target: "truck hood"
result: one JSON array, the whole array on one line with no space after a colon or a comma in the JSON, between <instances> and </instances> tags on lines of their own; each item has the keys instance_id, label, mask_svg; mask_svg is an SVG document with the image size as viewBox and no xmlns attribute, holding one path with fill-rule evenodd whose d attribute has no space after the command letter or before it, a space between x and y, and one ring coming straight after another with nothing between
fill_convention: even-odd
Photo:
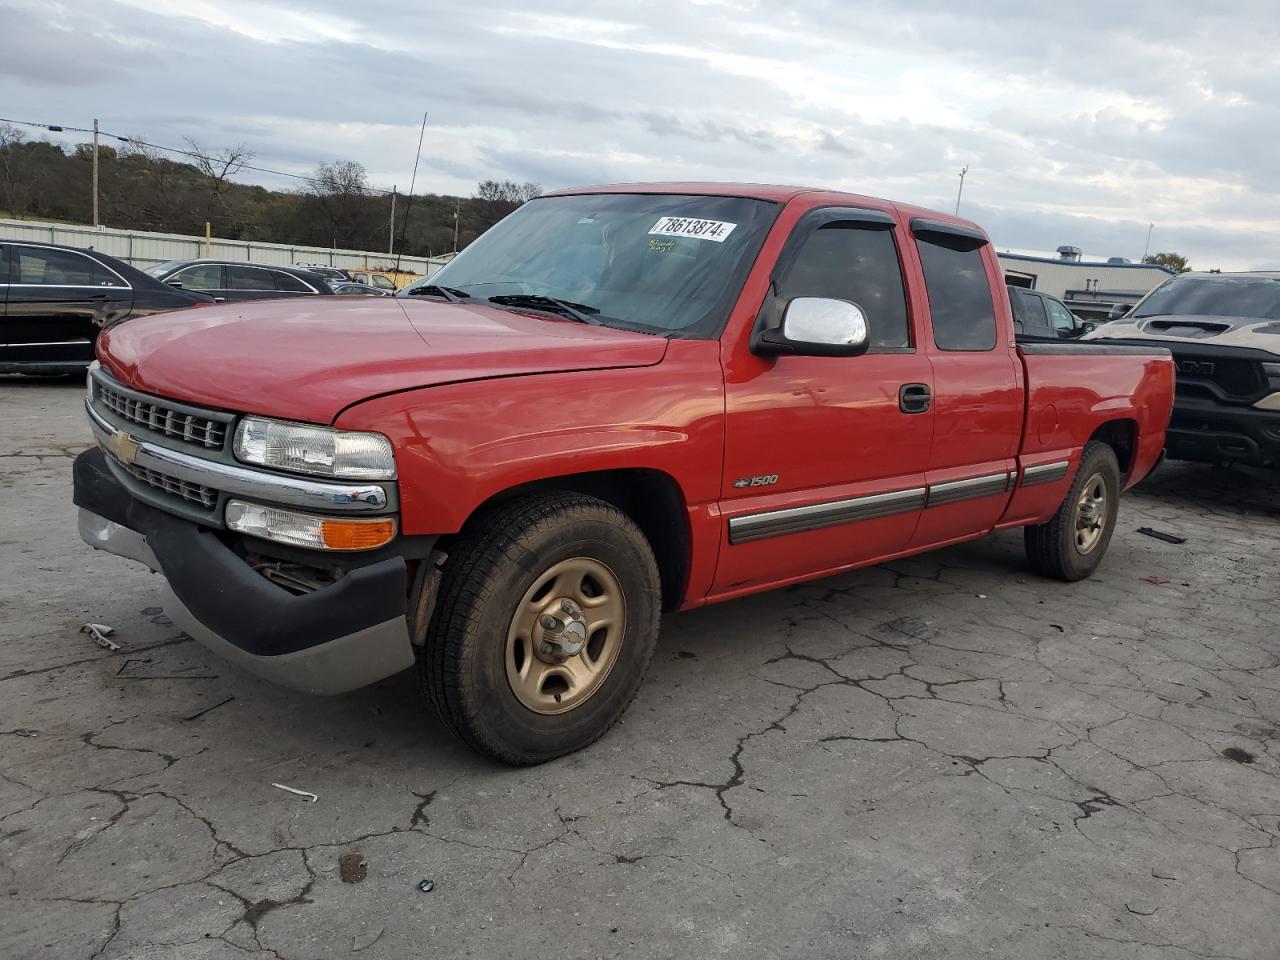
<instances>
[{"instance_id":1,"label":"truck hood","mask_svg":"<svg viewBox=\"0 0 1280 960\"><path fill-rule=\"evenodd\" d=\"M476 304L385 298L332 298L324 297L226 305L133 319L107 328L98 339L99 360L119 381L135 389L203 406L318 423L331 423L345 407L374 396L445 383L546 373L646 366L660 362L668 346L665 338Z\"/></svg>"},{"instance_id":2,"label":"truck hood","mask_svg":"<svg viewBox=\"0 0 1280 960\"><path fill-rule=\"evenodd\" d=\"M1231 347L1242 347L1265 351L1280 357L1280 321L1264 319L1192 315L1183 316L1162 315L1137 319L1125 318L1105 323L1083 338L1091 340L1107 339L1144 340L1170 345L1178 343Z\"/></svg>"}]
</instances>

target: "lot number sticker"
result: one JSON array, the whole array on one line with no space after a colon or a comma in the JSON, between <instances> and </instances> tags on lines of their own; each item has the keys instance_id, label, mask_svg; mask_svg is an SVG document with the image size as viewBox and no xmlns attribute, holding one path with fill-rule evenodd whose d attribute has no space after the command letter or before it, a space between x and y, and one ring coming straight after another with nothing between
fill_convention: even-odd
<instances>
[{"instance_id":1,"label":"lot number sticker","mask_svg":"<svg viewBox=\"0 0 1280 960\"><path fill-rule=\"evenodd\" d=\"M680 217L663 217L648 231L649 235L685 237L722 242L727 239L738 224L728 222Z\"/></svg>"}]
</instances>

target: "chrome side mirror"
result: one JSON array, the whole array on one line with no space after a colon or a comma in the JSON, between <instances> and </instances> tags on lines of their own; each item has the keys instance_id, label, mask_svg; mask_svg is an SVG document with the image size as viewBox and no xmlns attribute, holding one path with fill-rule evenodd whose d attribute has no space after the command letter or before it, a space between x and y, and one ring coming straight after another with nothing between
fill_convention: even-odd
<instances>
[{"instance_id":1,"label":"chrome side mirror","mask_svg":"<svg viewBox=\"0 0 1280 960\"><path fill-rule=\"evenodd\" d=\"M870 345L869 323L861 307L851 302L834 298L798 297L787 304L779 327L759 332L753 339L752 350L762 355L840 356L857 356L866 352Z\"/></svg>"},{"instance_id":2,"label":"chrome side mirror","mask_svg":"<svg viewBox=\"0 0 1280 960\"><path fill-rule=\"evenodd\" d=\"M1118 303L1112 307L1107 316L1107 320L1110 321L1121 319L1127 315L1132 309L1132 305L1128 304Z\"/></svg>"}]
</instances>

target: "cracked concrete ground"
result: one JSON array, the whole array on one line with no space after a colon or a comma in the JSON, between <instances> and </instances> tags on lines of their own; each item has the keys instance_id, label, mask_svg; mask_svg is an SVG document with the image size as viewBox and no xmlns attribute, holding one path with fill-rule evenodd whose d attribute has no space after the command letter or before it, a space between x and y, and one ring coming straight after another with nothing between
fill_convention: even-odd
<instances>
[{"instance_id":1,"label":"cracked concrete ground","mask_svg":"<svg viewBox=\"0 0 1280 960\"><path fill-rule=\"evenodd\" d=\"M531 770L500 769L457 746L422 712L411 675L335 700L277 690L239 673L178 633L157 607L158 581L134 564L86 549L75 536L69 457L88 443L77 384L13 381L0 384L0 624L0 955L17 958L464 957L771 957L1276 958L1280 880L1280 479L1173 464L1125 500L1110 554L1096 578L1074 586L1039 580L1024 570L1018 533L668 619L646 686L622 724L587 752ZM114 625L122 650L107 653L77 630L86 619ZM1175 546L1136 533L1145 525L1188 538ZM275 782L318 793L315 803L271 787Z\"/></svg>"}]
</instances>

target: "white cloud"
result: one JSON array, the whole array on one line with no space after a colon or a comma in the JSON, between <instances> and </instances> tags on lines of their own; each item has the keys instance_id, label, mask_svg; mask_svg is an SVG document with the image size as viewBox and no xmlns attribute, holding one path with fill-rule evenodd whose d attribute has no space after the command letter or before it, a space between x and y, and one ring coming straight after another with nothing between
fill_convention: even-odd
<instances>
[{"instance_id":1,"label":"white cloud","mask_svg":"<svg viewBox=\"0 0 1280 960\"><path fill-rule=\"evenodd\" d=\"M662 0L626 5L568 0L481 0L426 10L394 0L240 0L69 0L47 5L11 0L0 39L0 77L25 115L84 126L97 113L107 128L173 144L190 135L210 148L244 140L261 165L307 173L320 160L356 158L381 185L406 188L422 110L430 111L418 189L465 192L482 177L534 178L551 188L583 180L736 179L826 185L944 208L953 206L959 167L969 165L964 210L988 226L999 247L1050 249L1071 242L1099 255L1140 255L1148 222L1157 224L1152 246L1187 253L1197 265L1236 268L1280 261L1280 141L1271 135L1280 120L1280 73L1273 68L1280 28L1269 0L1251 0L1222 9L1179 3L1117 3L1089 0L1051 5L1002 0L964 7L947 0L794 0L785 6L748 0Z\"/></svg>"}]
</instances>

